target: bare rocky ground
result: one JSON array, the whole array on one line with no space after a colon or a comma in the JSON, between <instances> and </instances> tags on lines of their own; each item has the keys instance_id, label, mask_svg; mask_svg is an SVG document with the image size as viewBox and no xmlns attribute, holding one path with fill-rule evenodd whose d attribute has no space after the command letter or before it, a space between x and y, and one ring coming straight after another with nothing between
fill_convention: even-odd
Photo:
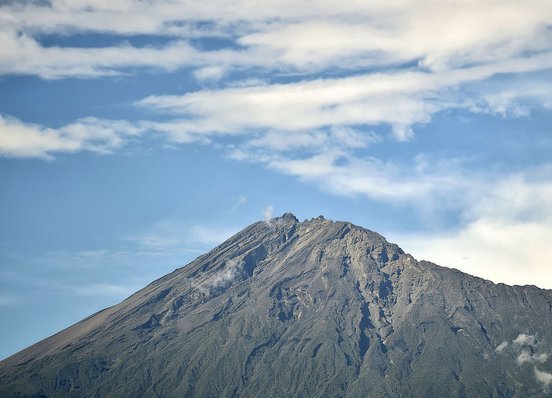
<instances>
[{"instance_id":1,"label":"bare rocky ground","mask_svg":"<svg viewBox=\"0 0 552 398\"><path fill-rule=\"evenodd\" d=\"M104 310L0 362L0 397L389 397L552 397L552 291L532 287L497 284L414 258L378 234L345 222L332 222L321 217L301 223L290 213L269 222L256 222L200 258L154 282L116 306Z\"/></svg>"}]
</instances>

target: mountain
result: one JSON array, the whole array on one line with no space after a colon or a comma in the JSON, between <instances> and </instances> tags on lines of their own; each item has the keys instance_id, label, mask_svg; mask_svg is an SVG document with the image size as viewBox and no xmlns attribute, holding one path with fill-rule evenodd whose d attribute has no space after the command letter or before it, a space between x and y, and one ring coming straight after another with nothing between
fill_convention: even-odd
<instances>
[{"instance_id":1,"label":"mountain","mask_svg":"<svg viewBox=\"0 0 552 398\"><path fill-rule=\"evenodd\" d=\"M510 286L494 283L424 261L418 261L376 233L345 222L333 222L320 217L301 223L290 213L249 226L213 250L145 287L118 305L104 310L0 362L0 397L460 397L546 397L552 392L552 292L532 286Z\"/></svg>"}]
</instances>

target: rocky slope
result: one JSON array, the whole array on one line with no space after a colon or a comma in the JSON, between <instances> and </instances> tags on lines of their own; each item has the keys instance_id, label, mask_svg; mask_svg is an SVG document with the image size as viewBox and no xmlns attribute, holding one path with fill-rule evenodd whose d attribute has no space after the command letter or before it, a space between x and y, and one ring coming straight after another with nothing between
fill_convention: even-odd
<instances>
[{"instance_id":1,"label":"rocky slope","mask_svg":"<svg viewBox=\"0 0 552 398\"><path fill-rule=\"evenodd\" d=\"M291 213L267 222L253 224L210 252L139 291L120 304L100 312L0 363L0 396L63 397L383 397L550 397L552 380L552 291L493 283L453 270L415 259L377 234L346 222L331 222L321 217L300 223Z\"/></svg>"}]
</instances>

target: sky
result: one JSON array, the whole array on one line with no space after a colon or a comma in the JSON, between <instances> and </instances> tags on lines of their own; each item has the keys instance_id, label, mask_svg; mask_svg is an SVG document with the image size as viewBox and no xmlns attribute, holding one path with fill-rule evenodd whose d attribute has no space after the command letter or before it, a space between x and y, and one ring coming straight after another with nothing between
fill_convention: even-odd
<instances>
[{"instance_id":1,"label":"sky","mask_svg":"<svg viewBox=\"0 0 552 398\"><path fill-rule=\"evenodd\" d=\"M415 256L500 283L529 284L552 290L552 10L549 0L450 0L297 1L280 0L0 0L0 319L0 358L4 358L107 306L113 305L155 279L195 259L249 224L290 211L301 220L323 215L328 219L349 221L378 232Z\"/></svg>"}]
</instances>

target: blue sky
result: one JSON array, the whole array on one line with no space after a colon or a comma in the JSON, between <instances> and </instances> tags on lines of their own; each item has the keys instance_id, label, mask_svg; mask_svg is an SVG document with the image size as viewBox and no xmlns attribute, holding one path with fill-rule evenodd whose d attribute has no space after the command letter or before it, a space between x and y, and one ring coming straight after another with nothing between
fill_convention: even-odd
<instances>
[{"instance_id":1,"label":"blue sky","mask_svg":"<svg viewBox=\"0 0 552 398\"><path fill-rule=\"evenodd\" d=\"M339 3L318 0L302 4L289 1L47 0L41 1L0 1L0 316L0 357L5 357L129 295L154 279L185 264L252 222L291 210L301 219L319 216L352 222L379 232L414 255L498 282L552 287L552 10L548 1L351 1Z\"/></svg>"}]
</instances>

